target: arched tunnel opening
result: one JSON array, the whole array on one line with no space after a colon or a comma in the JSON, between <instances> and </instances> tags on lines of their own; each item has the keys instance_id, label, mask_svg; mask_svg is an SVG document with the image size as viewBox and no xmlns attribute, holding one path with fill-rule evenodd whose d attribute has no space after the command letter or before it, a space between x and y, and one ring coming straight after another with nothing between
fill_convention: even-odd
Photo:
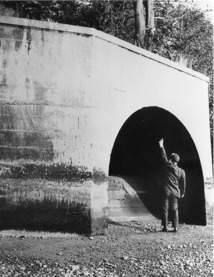
<instances>
[{"instance_id":1,"label":"arched tunnel opening","mask_svg":"<svg viewBox=\"0 0 214 277\"><path fill-rule=\"evenodd\" d=\"M181 223L200 225L206 225L205 197L204 192L204 183L201 165L198 153L194 143L189 133L182 123L171 113L161 108L155 107L145 107L133 114L124 124L118 134L113 147L110 160L109 173L110 176L119 176L126 180L136 191L146 207L156 218L161 218L161 204L160 189L159 185L162 165L161 153L158 141L164 137L164 144L168 159L171 153L177 153L180 157L179 167L185 170L187 184L185 197L179 200L179 218Z\"/></svg>"}]
</instances>

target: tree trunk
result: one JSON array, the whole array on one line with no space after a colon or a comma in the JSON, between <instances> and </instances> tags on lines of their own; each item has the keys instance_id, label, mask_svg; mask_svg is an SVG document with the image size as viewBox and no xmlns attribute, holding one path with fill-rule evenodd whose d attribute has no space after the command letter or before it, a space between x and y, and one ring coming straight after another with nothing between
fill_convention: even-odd
<instances>
[{"instance_id":1,"label":"tree trunk","mask_svg":"<svg viewBox=\"0 0 214 277\"><path fill-rule=\"evenodd\" d=\"M141 47L145 46L144 45L144 41L146 30L146 22L145 18L144 9L143 0L137 0L134 2L135 16L135 44Z\"/></svg>"},{"instance_id":2,"label":"tree trunk","mask_svg":"<svg viewBox=\"0 0 214 277\"><path fill-rule=\"evenodd\" d=\"M144 3L144 4L146 11L146 32L144 48L150 51L152 51L153 47L153 43L154 25L154 0L145 0Z\"/></svg>"},{"instance_id":3,"label":"tree trunk","mask_svg":"<svg viewBox=\"0 0 214 277\"><path fill-rule=\"evenodd\" d=\"M148 7L147 10L147 15L148 13L147 18L148 18L147 23L147 27L153 31L154 29L154 0L147 0Z\"/></svg>"},{"instance_id":4,"label":"tree trunk","mask_svg":"<svg viewBox=\"0 0 214 277\"><path fill-rule=\"evenodd\" d=\"M154 28L154 11L153 6L154 8L154 0L137 0L134 2L135 16L135 44L139 46L144 47L147 49L150 49L151 35L153 34ZM145 38L147 34L147 40L145 44ZM146 32L148 28L149 32Z\"/></svg>"}]
</instances>

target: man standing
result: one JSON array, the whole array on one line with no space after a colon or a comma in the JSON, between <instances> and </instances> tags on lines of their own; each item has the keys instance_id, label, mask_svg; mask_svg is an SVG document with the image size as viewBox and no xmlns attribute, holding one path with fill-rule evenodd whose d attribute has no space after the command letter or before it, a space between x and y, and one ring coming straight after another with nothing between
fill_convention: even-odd
<instances>
[{"instance_id":1,"label":"man standing","mask_svg":"<svg viewBox=\"0 0 214 277\"><path fill-rule=\"evenodd\" d=\"M172 153L169 161L164 148L164 142L162 138L159 142L159 145L161 149L162 159L164 163L163 175L162 186L163 197L162 208L162 215L163 231L167 232L168 220L168 211L170 207L173 215L173 222L174 232L177 232L178 228L179 221L178 210L178 199L184 197L186 188L186 179L184 170L178 167L178 163L180 159L179 155Z\"/></svg>"}]
</instances>

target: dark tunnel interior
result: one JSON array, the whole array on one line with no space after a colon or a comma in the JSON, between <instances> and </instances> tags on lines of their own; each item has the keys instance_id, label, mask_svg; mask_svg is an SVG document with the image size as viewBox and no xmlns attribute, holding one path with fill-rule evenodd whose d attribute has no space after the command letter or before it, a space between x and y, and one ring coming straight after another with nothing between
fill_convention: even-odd
<instances>
[{"instance_id":1,"label":"dark tunnel interior","mask_svg":"<svg viewBox=\"0 0 214 277\"><path fill-rule=\"evenodd\" d=\"M134 113L124 124L119 132L114 144L111 155L109 169L109 175L123 177L137 191L139 196L151 213L161 219L161 207L159 182L161 171L161 154L158 141L164 137L164 145L168 158L172 152L179 154L180 158L179 167L185 170L187 184L185 197L179 200L179 217L181 223L200 225L206 225L205 201L204 190L204 183L201 165L196 147L189 133L182 123L171 113L161 108L155 107L146 107ZM136 186L135 179L138 180L138 188Z\"/></svg>"}]
</instances>

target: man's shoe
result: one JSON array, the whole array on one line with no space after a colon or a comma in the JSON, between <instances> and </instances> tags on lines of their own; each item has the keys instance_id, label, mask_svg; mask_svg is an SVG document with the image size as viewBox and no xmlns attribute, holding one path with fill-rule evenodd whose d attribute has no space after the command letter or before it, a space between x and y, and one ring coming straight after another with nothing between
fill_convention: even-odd
<instances>
[{"instance_id":1,"label":"man's shoe","mask_svg":"<svg viewBox=\"0 0 214 277\"><path fill-rule=\"evenodd\" d=\"M164 227L161 231L163 232L167 232L168 231L167 228Z\"/></svg>"},{"instance_id":2,"label":"man's shoe","mask_svg":"<svg viewBox=\"0 0 214 277\"><path fill-rule=\"evenodd\" d=\"M178 228L174 228L174 229L175 234L178 230Z\"/></svg>"}]
</instances>

